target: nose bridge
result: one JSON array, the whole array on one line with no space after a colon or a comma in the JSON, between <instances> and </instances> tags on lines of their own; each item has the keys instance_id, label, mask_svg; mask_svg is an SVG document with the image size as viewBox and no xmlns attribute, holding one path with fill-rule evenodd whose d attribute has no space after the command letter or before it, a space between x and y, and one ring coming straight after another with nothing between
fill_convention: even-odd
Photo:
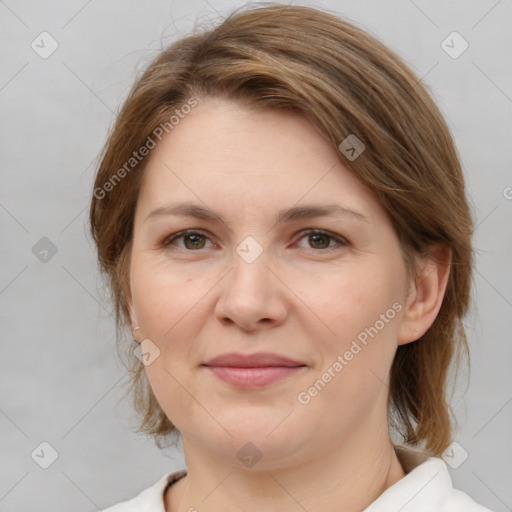
<instances>
[{"instance_id":1,"label":"nose bridge","mask_svg":"<svg viewBox=\"0 0 512 512\"><path fill-rule=\"evenodd\" d=\"M232 281L230 286L245 285L254 288L254 287L261 288L260 292L269 287L268 282L270 272L269 267L269 250L264 248L262 244L253 236L246 236L235 248L235 253L233 256L233 262L234 268L232 272Z\"/></svg>"},{"instance_id":2,"label":"nose bridge","mask_svg":"<svg viewBox=\"0 0 512 512\"><path fill-rule=\"evenodd\" d=\"M254 327L259 320L263 319L276 321L282 319L286 310L276 286L278 282L270 269L272 265L269 256L270 252L265 249L253 236L248 236L235 247L232 263L232 269L223 286L216 308L216 313L220 319L229 319L246 329Z\"/></svg>"},{"instance_id":3,"label":"nose bridge","mask_svg":"<svg viewBox=\"0 0 512 512\"><path fill-rule=\"evenodd\" d=\"M251 235L244 238L238 245L235 250L238 255L245 263L250 265L259 259L265 251L262 245L255 237Z\"/></svg>"}]
</instances>

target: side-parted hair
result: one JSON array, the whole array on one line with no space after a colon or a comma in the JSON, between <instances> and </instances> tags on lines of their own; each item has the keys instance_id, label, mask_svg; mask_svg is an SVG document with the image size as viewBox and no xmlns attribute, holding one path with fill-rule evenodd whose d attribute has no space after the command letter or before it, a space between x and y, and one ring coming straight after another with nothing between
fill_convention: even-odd
<instances>
[{"instance_id":1,"label":"side-parted hair","mask_svg":"<svg viewBox=\"0 0 512 512\"><path fill-rule=\"evenodd\" d=\"M429 255L429 245L440 241L452 249L449 279L441 308L431 327L418 340L398 347L391 369L388 406L390 423L401 434L406 443L439 455L451 444L454 416L447 397L450 365L455 360L457 370L463 353L469 362L467 340L462 321L469 307L473 264L472 234L473 224L458 155L447 124L424 84L399 56L374 37L341 17L309 7L266 4L238 9L222 22L176 41L158 54L136 81L122 107L100 157L90 208L90 229L97 248L100 269L106 276L115 307L118 350L131 322L126 298L130 298L129 271L135 209L144 170L150 156L150 141L158 143L163 129L171 138L175 120L204 99L225 98L258 109L284 109L299 113L311 121L339 153L341 162L371 190L390 217L398 237L410 279L418 279L413 262L415 255ZM158 444L176 429L161 409L147 381L143 364L131 353L131 387L135 410L142 416L138 431L153 435ZM355 135L366 147L359 157L351 160L337 148L350 135Z\"/></svg>"}]
</instances>

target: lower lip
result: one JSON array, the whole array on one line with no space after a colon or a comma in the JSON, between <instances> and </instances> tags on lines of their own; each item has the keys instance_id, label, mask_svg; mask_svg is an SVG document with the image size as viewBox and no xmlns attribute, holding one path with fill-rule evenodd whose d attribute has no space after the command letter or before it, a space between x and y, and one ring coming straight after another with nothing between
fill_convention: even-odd
<instances>
[{"instance_id":1,"label":"lower lip","mask_svg":"<svg viewBox=\"0 0 512 512\"><path fill-rule=\"evenodd\" d=\"M267 386L273 383L295 374L306 366L294 367L253 367L249 368L231 367L222 367L206 366L212 371L215 376L224 381L235 386L248 389L253 388L259 388Z\"/></svg>"}]
</instances>

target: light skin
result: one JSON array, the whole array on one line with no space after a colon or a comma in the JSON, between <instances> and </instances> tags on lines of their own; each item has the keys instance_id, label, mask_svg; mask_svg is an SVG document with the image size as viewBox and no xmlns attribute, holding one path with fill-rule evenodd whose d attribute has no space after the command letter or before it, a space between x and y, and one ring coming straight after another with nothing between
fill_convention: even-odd
<instances>
[{"instance_id":1,"label":"light skin","mask_svg":"<svg viewBox=\"0 0 512 512\"><path fill-rule=\"evenodd\" d=\"M182 435L188 475L169 488L165 496L166 512L184 512L190 509L230 512L271 510L320 512L360 511L405 475L393 449L389 433L387 403L390 368L398 345L416 341L432 324L440 308L448 277L448 266L417 258L419 280L409 283L398 240L389 217L370 191L345 167L340 156L312 124L298 114L275 111L258 111L224 100L203 99L151 153L137 205L131 258L129 307L133 326L140 326L139 339L150 339L161 353L145 370L159 405ZM261 389L243 390L220 380L201 364L213 357L228 352L261 352L274 352L302 362L307 366L292 376ZM298 394L308 390L366 328L372 326L397 302L403 307L379 331L307 404L299 403ZM290 207L335 204L362 214L366 221L352 214L297 219L276 224L277 213ZM185 201L215 211L225 222L164 214L148 215L157 208ZM263 252L249 264L235 250L249 236L256 240ZM250 468L241 462L236 453L250 441L263 456ZM176 239L165 245L170 236L188 228L197 233ZM450 252L439 246L432 247L440 260L447 262ZM327 231L323 236L304 233L308 229Z\"/></svg>"}]
</instances>

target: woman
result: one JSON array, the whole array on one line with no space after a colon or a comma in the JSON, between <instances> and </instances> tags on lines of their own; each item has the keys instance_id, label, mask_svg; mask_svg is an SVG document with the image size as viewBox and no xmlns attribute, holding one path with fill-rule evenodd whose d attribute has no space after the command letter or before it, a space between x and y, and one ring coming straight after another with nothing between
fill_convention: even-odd
<instances>
[{"instance_id":1,"label":"woman","mask_svg":"<svg viewBox=\"0 0 512 512\"><path fill-rule=\"evenodd\" d=\"M131 500L107 509L111 512L219 510L396 511L485 511L466 494L453 488L442 454L452 445L452 427L446 393L449 364L467 348L462 321L468 307L473 259L471 240L473 225L456 150L447 126L426 89L395 53L359 28L332 15L311 8L273 5L237 11L216 28L179 40L160 54L137 81L120 113L102 155L91 204L90 221L101 267L108 277L116 307L119 334L130 324L135 342L133 380L135 406L143 418L140 429L161 441L177 431L182 439L187 468L167 475ZM402 434L402 445L391 440L394 430Z\"/></svg>"}]
</instances>

